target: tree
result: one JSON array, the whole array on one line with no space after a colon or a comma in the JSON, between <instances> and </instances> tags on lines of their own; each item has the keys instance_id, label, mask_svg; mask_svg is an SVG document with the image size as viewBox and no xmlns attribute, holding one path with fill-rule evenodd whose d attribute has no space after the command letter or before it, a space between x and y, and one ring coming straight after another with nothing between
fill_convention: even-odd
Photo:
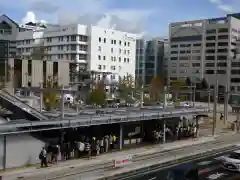
<instances>
[{"instance_id":1,"label":"tree","mask_svg":"<svg viewBox=\"0 0 240 180\"><path fill-rule=\"evenodd\" d=\"M175 99L179 99L179 89L180 91L183 87L187 86L185 84L185 81L181 80L180 78L179 80L173 81L171 83L171 88L175 93Z\"/></svg>"},{"instance_id":2,"label":"tree","mask_svg":"<svg viewBox=\"0 0 240 180\"><path fill-rule=\"evenodd\" d=\"M130 75L128 74L122 78L120 77L119 79L119 83L118 90L120 98L121 98L127 101L130 100L129 97L130 96L132 95L134 88L135 83L133 77Z\"/></svg>"},{"instance_id":3,"label":"tree","mask_svg":"<svg viewBox=\"0 0 240 180\"><path fill-rule=\"evenodd\" d=\"M208 89L209 88L209 84L207 82L205 78L203 78L201 82L201 88L204 89Z\"/></svg>"},{"instance_id":4,"label":"tree","mask_svg":"<svg viewBox=\"0 0 240 180\"><path fill-rule=\"evenodd\" d=\"M150 84L150 90L149 88L150 94L150 99L153 101L158 101L160 100L160 96L161 92L162 91L164 86L162 80L158 77L153 77Z\"/></svg>"},{"instance_id":5,"label":"tree","mask_svg":"<svg viewBox=\"0 0 240 180\"><path fill-rule=\"evenodd\" d=\"M89 100L91 104L94 104L101 105L105 104L106 100L106 98L105 85L103 80L101 80L96 86L96 88L91 91L93 92L90 92L90 95Z\"/></svg>"},{"instance_id":6,"label":"tree","mask_svg":"<svg viewBox=\"0 0 240 180\"><path fill-rule=\"evenodd\" d=\"M43 93L43 99L45 107L47 111L50 111L59 106L59 96L57 92L55 91L47 91ZM46 81L45 87L48 88L58 88L57 82L58 82L56 78L54 77L49 76Z\"/></svg>"}]
</instances>

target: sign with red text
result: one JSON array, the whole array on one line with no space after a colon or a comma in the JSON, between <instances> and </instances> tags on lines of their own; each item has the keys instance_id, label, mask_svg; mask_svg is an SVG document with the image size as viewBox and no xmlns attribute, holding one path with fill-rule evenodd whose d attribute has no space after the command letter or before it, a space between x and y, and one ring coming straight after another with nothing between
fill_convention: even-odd
<instances>
[{"instance_id":1,"label":"sign with red text","mask_svg":"<svg viewBox=\"0 0 240 180\"><path fill-rule=\"evenodd\" d=\"M114 167L121 167L132 163L132 156L128 155L127 156L119 157L117 157L114 161Z\"/></svg>"}]
</instances>

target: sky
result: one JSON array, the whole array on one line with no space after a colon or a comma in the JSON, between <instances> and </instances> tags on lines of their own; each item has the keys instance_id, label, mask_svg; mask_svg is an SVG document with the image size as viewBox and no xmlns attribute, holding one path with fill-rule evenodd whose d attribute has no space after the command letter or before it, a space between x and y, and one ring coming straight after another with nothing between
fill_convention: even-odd
<instances>
[{"instance_id":1,"label":"sky","mask_svg":"<svg viewBox=\"0 0 240 180\"><path fill-rule=\"evenodd\" d=\"M229 13L240 12L240 0L54 0L0 0L0 13L5 14L14 20L19 23L36 22L67 24L75 23L90 24L101 26L107 28L113 28L124 31L135 33L143 33L153 37L158 36L163 37L167 37L168 33L168 27L169 23L173 22L191 20L203 18L211 18L223 16Z\"/></svg>"}]
</instances>

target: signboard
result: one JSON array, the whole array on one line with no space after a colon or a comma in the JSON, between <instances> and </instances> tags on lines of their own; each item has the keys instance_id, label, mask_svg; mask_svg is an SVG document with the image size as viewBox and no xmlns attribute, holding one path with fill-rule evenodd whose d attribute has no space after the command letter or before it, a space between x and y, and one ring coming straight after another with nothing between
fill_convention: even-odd
<instances>
[{"instance_id":1,"label":"signboard","mask_svg":"<svg viewBox=\"0 0 240 180\"><path fill-rule=\"evenodd\" d=\"M116 168L117 167L121 167L132 163L132 156L130 155L126 155L128 156L117 157L114 161L114 167Z\"/></svg>"}]
</instances>

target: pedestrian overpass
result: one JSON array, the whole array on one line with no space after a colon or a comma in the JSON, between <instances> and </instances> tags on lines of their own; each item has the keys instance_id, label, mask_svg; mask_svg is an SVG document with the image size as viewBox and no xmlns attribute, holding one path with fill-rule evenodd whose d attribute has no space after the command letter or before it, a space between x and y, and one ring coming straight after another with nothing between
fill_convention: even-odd
<instances>
[{"instance_id":1,"label":"pedestrian overpass","mask_svg":"<svg viewBox=\"0 0 240 180\"><path fill-rule=\"evenodd\" d=\"M7 109L20 116L29 120L35 121L48 120L49 118L45 115L36 109L32 107L26 103L23 102L18 98L4 90L0 90L0 104L2 107Z\"/></svg>"}]
</instances>

